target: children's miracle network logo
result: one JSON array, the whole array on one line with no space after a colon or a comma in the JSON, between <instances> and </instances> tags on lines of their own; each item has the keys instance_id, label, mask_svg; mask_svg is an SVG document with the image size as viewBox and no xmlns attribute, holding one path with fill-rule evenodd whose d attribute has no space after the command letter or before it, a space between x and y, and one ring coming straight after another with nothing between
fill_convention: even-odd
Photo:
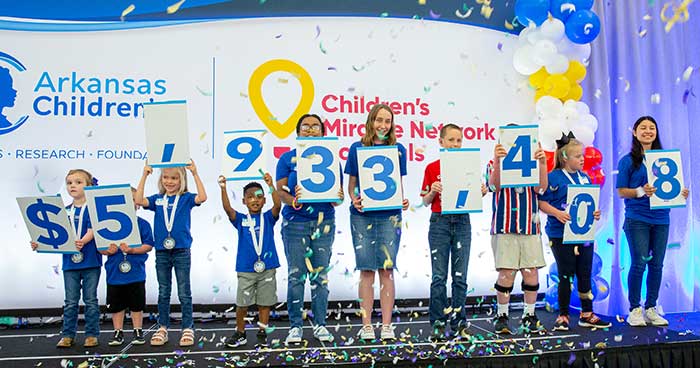
<instances>
[{"instance_id":1,"label":"children's miracle network logo","mask_svg":"<svg viewBox=\"0 0 700 368\"><path fill-rule=\"evenodd\" d=\"M6 109L14 107L17 96L17 91L13 86L13 79L12 74L15 72L20 73L25 71L26 67L18 60L14 57L6 53L0 51L0 136L9 133L17 129L25 123L30 116L24 115L14 122L8 120L4 113Z\"/></svg>"}]
</instances>

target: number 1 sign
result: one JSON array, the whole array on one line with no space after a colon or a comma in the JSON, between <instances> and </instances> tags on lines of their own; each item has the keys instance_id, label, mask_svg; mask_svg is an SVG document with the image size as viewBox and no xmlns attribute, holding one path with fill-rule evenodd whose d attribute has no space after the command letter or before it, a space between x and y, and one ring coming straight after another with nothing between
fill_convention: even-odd
<instances>
[{"instance_id":1,"label":"number 1 sign","mask_svg":"<svg viewBox=\"0 0 700 368\"><path fill-rule=\"evenodd\" d=\"M655 209L685 207L686 203L685 198L680 194L684 187L683 182L682 162L679 149L673 150L651 150L645 151L645 162L649 184L656 188L656 191L650 199L650 208Z\"/></svg>"},{"instance_id":2,"label":"number 1 sign","mask_svg":"<svg viewBox=\"0 0 700 368\"><path fill-rule=\"evenodd\" d=\"M500 181L501 187L507 188L511 187L534 186L539 185L539 163L534 157L536 151L538 146L538 126L534 125L528 125L526 126L503 126L499 128L500 132L499 141L507 151L507 155L501 159L501 166Z\"/></svg>"},{"instance_id":3,"label":"number 1 sign","mask_svg":"<svg viewBox=\"0 0 700 368\"><path fill-rule=\"evenodd\" d=\"M262 180L263 178L259 171L265 167L265 160L263 138L266 132L265 130L242 130L238 131L230 131L224 132L224 148L222 163L222 174L228 181L239 180Z\"/></svg>"},{"instance_id":4,"label":"number 1 sign","mask_svg":"<svg viewBox=\"0 0 700 368\"><path fill-rule=\"evenodd\" d=\"M190 162L189 137L186 100L143 103L144 113L144 122L146 134L147 150L149 165L155 168L186 166Z\"/></svg>"},{"instance_id":5,"label":"number 1 sign","mask_svg":"<svg viewBox=\"0 0 700 368\"><path fill-rule=\"evenodd\" d=\"M482 204L480 170L480 150L477 148L461 148L459 149L442 149L440 152L440 180L442 184L441 202L442 204L442 214L461 214L475 212L482 212Z\"/></svg>"}]
</instances>

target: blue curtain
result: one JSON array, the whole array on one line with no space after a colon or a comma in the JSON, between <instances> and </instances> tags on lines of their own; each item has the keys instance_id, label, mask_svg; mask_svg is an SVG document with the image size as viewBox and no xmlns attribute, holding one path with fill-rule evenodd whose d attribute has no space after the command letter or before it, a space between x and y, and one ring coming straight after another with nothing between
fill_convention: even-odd
<instances>
[{"instance_id":1,"label":"blue curtain","mask_svg":"<svg viewBox=\"0 0 700 368\"><path fill-rule=\"evenodd\" d=\"M671 211L669 244L680 243L680 248L675 247L667 249L659 301L665 312L700 311L700 193L695 186L700 186L700 150L693 149L700 141L700 69L700 2L694 2L688 8L690 17L688 21L676 23L668 33L664 30L665 24L660 17L665 1L651 0L596 0L594 11L601 17L602 30L600 35L593 43L587 78L583 83L585 101L600 121L594 144L603 154L603 169L606 175L606 181L601 193L602 220L597 235L597 251L603 259L604 266L602 276L610 282L610 296L596 305L597 311L610 315L626 315L629 307L627 300L627 277L630 265L629 249L622 227L624 219L624 206L615 189L617 163L621 157L629 152L632 138L631 127L639 116L652 115L659 123L659 134L664 148L681 149L685 184L691 190L687 207ZM683 73L689 65L695 68L689 80L683 80ZM665 13L669 18L674 14L670 6ZM660 95L660 101L653 101L652 95Z\"/></svg>"}]
</instances>

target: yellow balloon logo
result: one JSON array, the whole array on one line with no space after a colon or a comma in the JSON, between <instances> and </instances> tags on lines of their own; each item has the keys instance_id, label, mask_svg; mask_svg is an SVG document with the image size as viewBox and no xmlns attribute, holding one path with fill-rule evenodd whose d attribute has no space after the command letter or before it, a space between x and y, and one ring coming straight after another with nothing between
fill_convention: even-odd
<instances>
[{"instance_id":1,"label":"yellow balloon logo","mask_svg":"<svg viewBox=\"0 0 700 368\"><path fill-rule=\"evenodd\" d=\"M250 101L255 112L259 118L270 131L279 138L283 139L290 135L296 128L296 123L299 117L310 110L314 97L314 87L312 79L308 72L301 66L293 61L282 59L276 59L268 61L261 65L253 72L249 81L248 89ZM289 73L296 77L301 86L301 98L297 106L294 111L288 119L282 123L275 118L263 100L262 91L262 86L263 82L270 74L281 71Z\"/></svg>"}]
</instances>

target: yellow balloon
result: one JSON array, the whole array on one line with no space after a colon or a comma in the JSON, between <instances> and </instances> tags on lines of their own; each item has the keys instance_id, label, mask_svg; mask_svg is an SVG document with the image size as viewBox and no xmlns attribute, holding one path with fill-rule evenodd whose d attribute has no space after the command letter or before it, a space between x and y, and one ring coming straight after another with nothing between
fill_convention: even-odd
<instances>
[{"instance_id":1,"label":"yellow balloon","mask_svg":"<svg viewBox=\"0 0 700 368\"><path fill-rule=\"evenodd\" d=\"M569 93L561 100L566 101L570 99L572 100L579 101L583 95L583 91L582 87L578 84L574 83L575 84L571 84L569 92Z\"/></svg>"},{"instance_id":2,"label":"yellow balloon","mask_svg":"<svg viewBox=\"0 0 700 368\"><path fill-rule=\"evenodd\" d=\"M548 73L544 67L543 67L538 70L538 71L531 75L530 74L529 81L530 85L536 89L541 88L542 88L546 79L550 74Z\"/></svg>"},{"instance_id":3,"label":"yellow balloon","mask_svg":"<svg viewBox=\"0 0 700 368\"><path fill-rule=\"evenodd\" d=\"M546 95L544 91L544 89L540 88L536 90L535 95L535 102L536 102L542 97Z\"/></svg>"},{"instance_id":4,"label":"yellow balloon","mask_svg":"<svg viewBox=\"0 0 700 368\"><path fill-rule=\"evenodd\" d=\"M561 99L569 93L571 86L571 84L568 79L561 74L556 74L554 75L550 75L545 81L543 88L545 94Z\"/></svg>"},{"instance_id":5,"label":"yellow balloon","mask_svg":"<svg viewBox=\"0 0 700 368\"><path fill-rule=\"evenodd\" d=\"M568 69L564 74L570 81L574 82L579 83L584 80L587 73L586 68L578 61L571 61Z\"/></svg>"}]
</instances>

